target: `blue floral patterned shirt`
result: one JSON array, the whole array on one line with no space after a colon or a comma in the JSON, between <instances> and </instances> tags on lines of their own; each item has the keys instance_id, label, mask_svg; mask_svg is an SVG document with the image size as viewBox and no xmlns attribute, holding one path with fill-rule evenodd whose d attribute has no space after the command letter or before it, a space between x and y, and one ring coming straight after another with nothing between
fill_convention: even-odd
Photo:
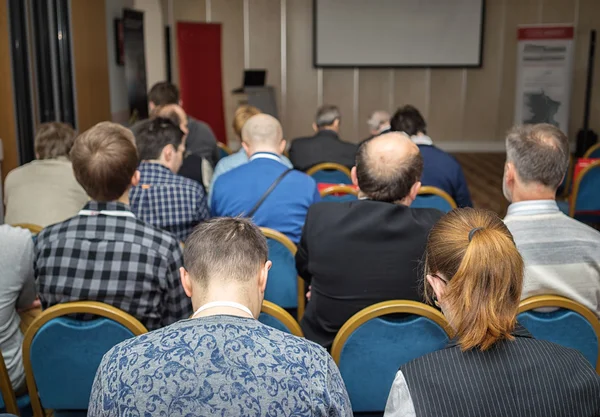
<instances>
[{"instance_id":1,"label":"blue floral patterned shirt","mask_svg":"<svg viewBox=\"0 0 600 417\"><path fill-rule=\"evenodd\" d=\"M350 401L337 367L325 349L309 341L279 331L252 319L225 315L218 315L181 321L169 326L123 342L112 349L104 356L93 384L88 413L90 417L127 416L296 416L352 416Z\"/></svg>"}]
</instances>

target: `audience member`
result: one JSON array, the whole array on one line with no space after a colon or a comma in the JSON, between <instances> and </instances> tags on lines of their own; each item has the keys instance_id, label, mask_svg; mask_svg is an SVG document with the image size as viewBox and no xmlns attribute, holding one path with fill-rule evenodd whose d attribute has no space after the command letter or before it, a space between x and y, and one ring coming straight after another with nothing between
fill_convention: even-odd
<instances>
[{"instance_id":1,"label":"audience member","mask_svg":"<svg viewBox=\"0 0 600 417\"><path fill-rule=\"evenodd\" d=\"M176 174L182 163L185 146L184 133L168 119L158 117L144 123L138 130L136 141L139 158L141 162L139 166L140 180L138 185L131 187L130 192L131 210L138 218L170 233L180 241L184 241L198 223L208 218L209 214L204 190L200 184L192 180Z\"/></svg>"},{"instance_id":2,"label":"audience member","mask_svg":"<svg viewBox=\"0 0 600 417\"><path fill-rule=\"evenodd\" d=\"M552 294L563 296L581 303L600 317L600 232L563 214L556 204L555 195L569 164L569 139L557 128L548 124L519 126L510 131L506 139L507 155L503 183L503 192L510 204L505 220L525 261L525 277L522 297Z\"/></svg>"},{"instance_id":3,"label":"audience member","mask_svg":"<svg viewBox=\"0 0 600 417\"><path fill-rule=\"evenodd\" d=\"M472 207L472 203L470 193L461 167L454 157L435 146L430 137L426 135L426 123L419 111L413 106L408 105L398 109L391 120L391 128L395 131L403 132L409 136L413 142L417 144L423 157L424 165L423 174L421 181L424 186L433 186L441 189L451 196L459 207Z\"/></svg>"},{"instance_id":4,"label":"audience member","mask_svg":"<svg viewBox=\"0 0 600 417\"><path fill-rule=\"evenodd\" d=\"M70 154L76 179L92 199L78 215L66 221L46 228L38 235L35 245L35 274L43 309L59 303L83 300L104 302L121 309L137 318L150 330L165 326L191 314L191 306L179 283L178 271L182 264L182 254L178 241L169 234L135 218L129 207L129 188L139 184L138 158L133 135L128 129L114 123L102 122L78 136Z\"/></svg>"},{"instance_id":5,"label":"audience member","mask_svg":"<svg viewBox=\"0 0 600 417\"><path fill-rule=\"evenodd\" d=\"M421 185L419 181L423 165L422 159L417 147L404 135L394 132L376 137L360 145L356 158L356 165L352 170L352 182L360 188L359 201L343 202L325 202L313 206L309 209L296 258L296 263L299 274L311 287L311 297L301 323L305 336L326 347L330 346L339 329L351 316L367 306L386 300L399 299L422 301L421 295L417 290L419 278L417 268L424 252L427 236L434 223L441 217L442 213L434 209L411 209L410 205L416 197Z\"/></svg>"},{"instance_id":6,"label":"audience member","mask_svg":"<svg viewBox=\"0 0 600 417\"><path fill-rule=\"evenodd\" d=\"M364 140L368 140L372 138L391 131L390 119L390 115L387 111L377 110L372 113L367 122L371 136Z\"/></svg>"},{"instance_id":7,"label":"audience member","mask_svg":"<svg viewBox=\"0 0 600 417\"><path fill-rule=\"evenodd\" d=\"M343 141L339 138L339 131L341 119L340 111L336 106L326 105L318 109L315 122L312 126L315 132L315 136L295 139L292 143L289 152L290 159L294 167L299 170L305 171L317 164L327 162L332 162L340 164L350 168L354 165L354 160L357 148L357 146Z\"/></svg>"},{"instance_id":8,"label":"audience member","mask_svg":"<svg viewBox=\"0 0 600 417\"><path fill-rule=\"evenodd\" d=\"M220 176L214 186L211 207L212 216L243 216L252 217L257 225L277 230L285 235L295 243L299 241L308 208L311 204L320 201L320 195L314 180L305 174L287 167L280 157L287 143L283 139L281 124L273 117L264 113L252 117L246 122L242 130L243 146L250 158L249 163L240 166Z\"/></svg>"},{"instance_id":9,"label":"audience member","mask_svg":"<svg viewBox=\"0 0 600 417\"><path fill-rule=\"evenodd\" d=\"M580 352L545 341L535 339L516 320L523 280L523 261L509 231L496 214L483 210L459 209L445 215L432 229L427 246L425 260L425 297L439 305L456 335L446 348L432 353L401 366L392 386L385 412L386 417L409 416L511 416L524 415L532 417L562 416L585 417L599 416L600 407L600 378Z\"/></svg>"},{"instance_id":10,"label":"audience member","mask_svg":"<svg viewBox=\"0 0 600 417\"><path fill-rule=\"evenodd\" d=\"M216 180L219 176L238 167L248 162L249 158L245 148L242 146L239 151L220 160L215 169L209 189L209 204L211 200L213 187ZM249 105L241 105L236 111L234 116L233 127L235 133L240 142L242 142L242 129L247 120L253 116L262 113L257 108ZM290 168L293 167L288 158L282 155L280 157L283 163Z\"/></svg>"},{"instance_id":11,"label":"audience member","mask_svg":"<svg viewBox=\"0 0 600 417\"><path fill-rule=\"evenodd\" d=\"M40 124L35 137L35 146L36 160L15 169L7 175L5 183L5 197L6 211L5 222L9 224L28 223L44 227L67 219L75 215L87 202L89 198L83 189L77 182L73 174L72 164L69 159L69 152L73 144L76 133L69 125L55 122Z\"/></svg>"},{"instance_id":12,"label":"audience member","mask_svg":"<svg viewBox=\"0 0 600 417\"><path fill-rule=\"evenodd\" d=\"M215 136L209 125L186 114L183 120L189 131L186 143L186 150L191 153L199 156L211 162L213 168L219 160L219 153ZM148 94L149 106L151 113L156 106L163 106L171 104L182 106L182 102L180 98L179 89L173 84L166 81L154 84Z\"/></svg>"},{"instance_id":13,"label":"audience member","mask_svg":"<svg viewBox=\"0 0 600 417\"><path fill-rule=\"evenodd\" d=\"M24 229L11 227L7 225L0 225L0 269L2 273L0 279L0 350L4 359L12 386L15 391L22 393L26 391L24 370L22 360L22 351L23 335L20 330L20 319L17 310L34 306L36 295L33 268L33 241L30 232Z\"/></svg>"},{"instance_id":14,"label":"audience member","mask_svg":"<svg viewBox=\"0 0 600 417\"><path fill-rule=\"evenodd\" d=\"M262 324L256 319L260 313L271 262L267 260L268 252L267 244L259 229L248 220L237 218L211 219L197 227L185 244L185 269L181 268L181 282L196 311L191 319L182 321L165 328L121 343L109 351L102 360L93 385L88 417L106 417L122 415L124 408L132 415L172 415L175 406L177 415L199 416L204 415L227 416L253 415L352 416L352 410L346 390L336 365L324 349L304 339L293 336Z\"/></svg>"}]
</instances>

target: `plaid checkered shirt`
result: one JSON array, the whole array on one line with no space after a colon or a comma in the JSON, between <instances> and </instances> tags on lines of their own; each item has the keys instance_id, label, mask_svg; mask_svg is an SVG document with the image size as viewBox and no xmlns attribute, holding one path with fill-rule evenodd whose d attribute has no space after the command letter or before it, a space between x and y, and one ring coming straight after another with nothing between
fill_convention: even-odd
<instances>
[{"instance_id":1,"label":"plaid checkered shirt","mask_svg":"<svg viewBox=\"0 0 600 417\"><path fill-rule=\"evenodd\" d=\"M142 162L139 167L141 177L139 185L130 190L130 202L133 213L139 218L174 235L177 239L184 242L197 224L210 217L205 192L200 184L190 179L175 174L166 167L158 163L150 162Z\"/></svg>"},{"instance_id":2,"label":"plaid checkered shirt","mask_svg":"<svg viewBox=\"0 0 600 417\"><path fill-rule=\"evenodd\" d=\"M179 269L182 265L182 254L178 241L170 235L135 218L127 205L117 202L102 203L91 201L84 208L80 214L63 222L47 227L38 235L35 245L35 276L43 309L60 303L89 300L102 302L118 308L134 316L150 330L157 329L188 317L192 312L192 306L180 283Z\"/></svg>"}]
</instances>

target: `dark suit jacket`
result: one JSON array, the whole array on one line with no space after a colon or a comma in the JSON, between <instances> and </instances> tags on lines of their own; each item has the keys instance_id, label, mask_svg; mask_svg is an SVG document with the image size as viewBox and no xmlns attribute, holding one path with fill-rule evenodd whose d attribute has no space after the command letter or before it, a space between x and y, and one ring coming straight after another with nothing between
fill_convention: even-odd
<instances>
[{"instance_id":1,"label":"dark suit jacket","mask_svg":"<svg viewBox=\"0 0 600 417\"><path fill-rule=\"evenodd\" d=\"M312 294L301 323L302 328L306 337L326 347L330 346L338 330L351 316L367 306L386 300L399 299L422 301L421 283L422 277L419 266L422 259L429 231L443 213L434 209L412 209L406 206L368 200L358 200L349 202L323 202L310 206L296 257L296 263L299 275L312 286Z\"/></svg>"},{"instance_id":2,"label":"dark suit jacket","mask_svg":"<svg viewBox=\"0 0 600 417\"><path fill-rule=\"evenodd\" d=\"M335 132L327 129L323 129L311 137L300 138L293 140L289 152L289 158L295 168L304 172L316 164L327 162L335 162L350 168L354 167L357 146L354 144L343 142Z\"/></svg>"}]
</instances>

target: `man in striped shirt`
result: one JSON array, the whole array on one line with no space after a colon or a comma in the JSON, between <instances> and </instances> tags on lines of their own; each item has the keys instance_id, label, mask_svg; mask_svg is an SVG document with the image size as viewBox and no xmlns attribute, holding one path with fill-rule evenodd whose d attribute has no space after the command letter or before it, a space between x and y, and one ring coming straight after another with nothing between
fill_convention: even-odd
<instances>
[{"instance_id":1,"label":"man in striped shirt","mask_svg":"<svg viewBox=\"0 0 600 417\"><path fill-rule=\"evenodd\" d=\"M506 138L507 154L503 183L504 195L511 203L504 221L512 234L525 263L526 270L522 298L538 295L560 295L581 303L600 317L600 232L563 214L556 205L555 194L568 168L569 146L567 137L557 128L548 124L539 124L515 127Z\"/></svg>"}]
</instances>

